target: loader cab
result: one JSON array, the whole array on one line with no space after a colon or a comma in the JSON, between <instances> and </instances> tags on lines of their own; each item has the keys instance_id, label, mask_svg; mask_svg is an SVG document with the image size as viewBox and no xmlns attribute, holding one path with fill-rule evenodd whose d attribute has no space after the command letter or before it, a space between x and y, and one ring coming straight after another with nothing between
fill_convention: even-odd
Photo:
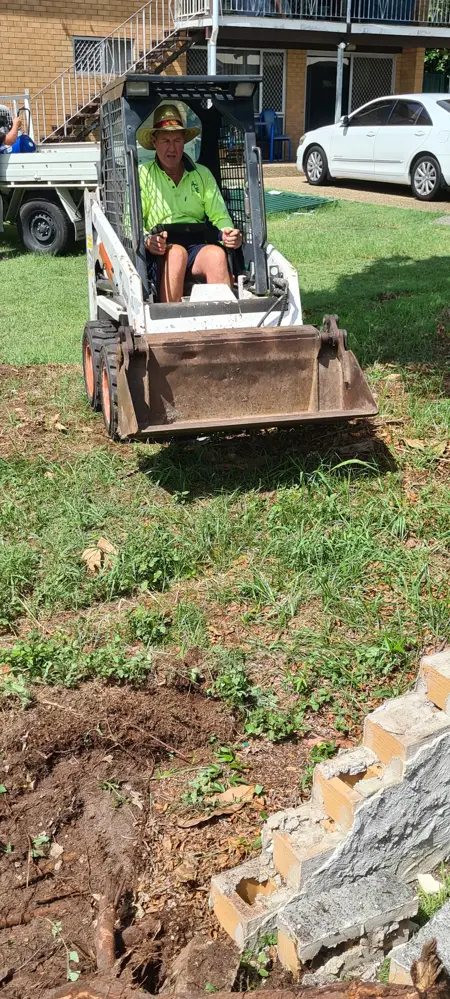
<instances>
[{"instance_id":1,"label":"loader cab","mask_svg":"<svg viewBox=\"0 0 450 999\"><path fill-rule=\"evenodd\" d=\"M199 123L201 134L194 148L187 147L186 153L211 171L221 191L234 225L243 235L243 249L234 255L230 263L237 284L238 278L255 296L266 296L270 290L266 249L267 242L261 154L256 142L254 118L254 93L260 82L260 77L169 77L136 73L126 75L106 89L103 95L101 111L102 151L102 208L141 278L144 299L150 304L154 301L154 291L149 278L145 245L139 181L139 164L148 157L139 145L137 133L142 126L149 123L156 108L163 102L178 103L191 119Z\"/></svg>"}]
</instances>

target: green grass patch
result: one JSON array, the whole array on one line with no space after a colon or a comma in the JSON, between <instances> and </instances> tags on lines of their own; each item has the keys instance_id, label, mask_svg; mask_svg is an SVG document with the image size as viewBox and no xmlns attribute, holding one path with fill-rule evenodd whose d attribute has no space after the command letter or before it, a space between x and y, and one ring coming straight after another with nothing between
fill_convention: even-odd
<instances>
[{"instance_id":1,"label":"green grass patch","mask_svg":"<svg viewBox=\"0 0 450 999\"><path fill-rule=\"evenodd\" d=\"M450 899L450 871L442 864L438 877L442 881L442 886L436 894L429 894L419 887L419 908L417 916L417 921L421 927L426 924Z\"/></svg>"},{"instance_id":2,"label":"green grass patch","mask_svg":"<svg viewBox=\"0 0 450 999\"><path fill-rule=\"evenodd\" d=\"M179 660L185 677L224 701L240 716L245 733L280 740L303 735L320 715L330 728L321 750L327 754L339 733L352 733L374 703L403 691L413 678L421 650L448 638L450 603L447 584L450 519L448 476L450 278L446 227L434 227L432 213L338 202L310 216L294 216L270 223L270 238L299 269L306 320L320 323L323 313L337 311L378 395L383 423L377 432L369 422L236 437L216 435L202 442L114 446L101 436L101 418L91 414L84 399L79 370L65 370L38 395L50 372L32 376L24 403L20 366L3 376L3 423L20 442L0 463L0 622L5 693L26 701L29 682L73 685L95 675L109 682L143 682L156 654ZM5 296L5 315L0 342L1 360L12 364L78 361L80 332L87 314L84 256L45 260L19 253L13 241L5 241L0 256L0 274L6 286L23 288L19 310L12 296ZM82 554L103 536L117 550L91 575ZM38 428L31 437L19 438L24 419ZM56 411L64 430L50 431Z\"/></svg>"}]
</instances>

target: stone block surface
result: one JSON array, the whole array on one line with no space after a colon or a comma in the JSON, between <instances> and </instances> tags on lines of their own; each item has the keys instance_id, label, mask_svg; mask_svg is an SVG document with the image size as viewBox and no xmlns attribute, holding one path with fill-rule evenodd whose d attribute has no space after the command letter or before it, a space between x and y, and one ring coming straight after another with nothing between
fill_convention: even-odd
<instances>
[{"instance_id":1,"label":"stone block surface","mask_svg":"<svg viewBox=\"0 0 450 999\"><path fill-rule=\"evenodd\" d=\"M343 833L336 828L335 824L321 817L322 813L313 807L304 811L300 821L296 823L296 828L291 831L282 831L278 829L273 832L273 863L277 872L292 888L297 889L303 888L314 873L323 863L329 859L336 848L343 841Z\"/></svg>"},{"instance_id":2,"label":"stone block surface","mask_svg":"<svg viewBox=\"0 0 450 999\"><path fill-rule=\"evenodd\" d=\"M276 917L279 909L289 903L293 896L293 891L285 886L271 864L257 857L233 869L214 876L211 880L210 904L220 924L241 951L257 940L259 936L273 930L276 924Z\"/></svg>"},{"instance_id":3,"label":"stone block surface","mask_svg":"<svg viewBox=\"0 0 450 999\"><path fill-rule=\"evenodd\" d=\"M447 902L431 919L428 923L417 932L408 943L393 949L389 955L391 960L389 981L395 984L408 984L412 982L410 971L413 962L420 957L423 946L431 940L436 939L438 957L448 973L450 973L450 902Z\"/></svg>"},{"instance_id":4,"label":"stone block surface","mask_svg":"<svg viewBox=\"0 0 450 999\"><path fill-rule=\"evenodd\" d=\"M285 833L296 833L302 829L308 830L328 819L322 803L311 800L304 804L278 811L269 816L262 828L262 844L263 854L271 861L273 850L273 837L276 830Z\"/></svg>"},{"instance_id":5,"label":"stone block surface","mask_svg":"<svg viewBox=\"0 0 450 999\"><path fill-rule=\"evenodd\" d=\"M420 678L425 686L426 697L435 705L443 711L450 713L450 647L438 653L424 656L421 661L420 668Z\"/></svg>"},{"instance_id":6,"label":"stone block surface","mask_svg":"<svg viewBox=\"0 0 450 999\"><path fill-rule=\"evenodd\" d=\"M279 936L287 937L294 946L298 960L301 964L312 960L322 948L332 949L345 942L356 940L383 926L408 919L416 914L418 906L416 894L411 887L385 875L372 875L367 878L343 885L339 888L327 889L317 892L311 887L308 892L297 897L279 912L277 922ZM285 963L284 939L279 947L280 960ZM290 959L288 966L292 971L292 963Z\"/></svg>"},{"instance_id":7,"label":"stone block surface","mask_svg":"<svg viewBox=\"0 0 450 999\"><path fill-rule=\"evenodd\" d=\"M388 764L394 757L407 762L419 749L434 740L436 736L450 730L450 718L428 701L420 691L416 690L386 702L378 709L366 717L364 727L364 745L373 751L381 762Z\"/></svg>"},{"instance_id":8,"label":"stone block surface","mask_svg":"<svg viewBox=\"0 0 450 999\"><path fill-rule=\"evenodd\" d=\"M402 764L404 779L386 788L381 794L372 795L363 802L356 812L352 828L330 859L314 875L314 886L325 889L380 871L410 882L421 873L431 871L450 854L450 732L445 731L419 750L416 755Z\"/></svg>"}]
</instances>

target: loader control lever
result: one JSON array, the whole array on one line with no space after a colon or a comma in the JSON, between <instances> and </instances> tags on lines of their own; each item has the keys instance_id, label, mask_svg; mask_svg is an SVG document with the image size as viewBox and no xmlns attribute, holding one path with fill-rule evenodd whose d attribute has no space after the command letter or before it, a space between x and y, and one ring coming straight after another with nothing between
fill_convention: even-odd
<instances>
[{"instance_id":1,"label":"loader control lever","mask_svg":"<svg viewBox=\"0 0 450 999\"><path fill-rule=\"evenodd\" d=\"M211 244L216 244L220 242L221 234L217 227L205 222L199 223L187 223L157 224L148 232L144 233L144 242L152 235L158 235L163 232L167 232L168 236L168 243L176 243L180 241L184 242L187 237L192 238L192 242Z\"/></svg>"}]
</instances>

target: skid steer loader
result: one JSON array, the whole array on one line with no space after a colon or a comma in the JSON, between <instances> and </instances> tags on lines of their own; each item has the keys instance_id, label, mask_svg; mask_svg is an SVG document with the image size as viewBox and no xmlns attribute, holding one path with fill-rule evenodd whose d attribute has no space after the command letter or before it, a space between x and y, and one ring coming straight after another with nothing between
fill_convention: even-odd
<instances>
[{"instance_id":1,"label":"skid steer loader","mask_svg":"<svg viewBox=\"0 0 450 999\"><path fill-rule=\"evenodd\" d=\"M261 151L255 137L254 97L260 77L179 77L126 74L104 91L101 108L101 186L97 192L85 192L90 318L83 335L83 363L86 391L93 410L101 408L109 437L156 439L216 430L291 425L307 420L350 418L375 414L378 409L354 354L347 349L346 332L338 328L336 315L325 317L323 330L303 324L297 271L267 240ZM149 277L139 186L139 160L143 153L135 133L163 100L182 104L202 125L198 160L213 172L235 226L243 233L243 248L230 254L231 289L224 285L192 284L180 303L162 303ZM208 234L195 242L210 242Z\"/></svg>"}]
</instances>

